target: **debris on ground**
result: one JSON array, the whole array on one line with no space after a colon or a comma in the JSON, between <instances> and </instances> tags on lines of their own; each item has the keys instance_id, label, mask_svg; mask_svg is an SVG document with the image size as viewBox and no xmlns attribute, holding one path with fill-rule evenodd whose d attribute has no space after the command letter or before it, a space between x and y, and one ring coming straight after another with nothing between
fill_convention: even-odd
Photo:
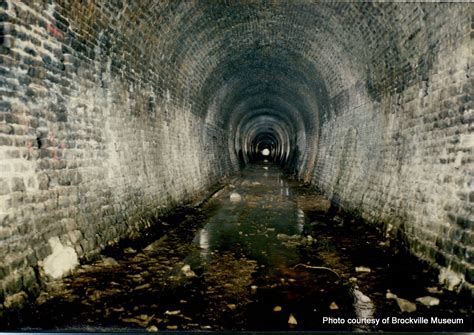
<instances>
[{"instance_id":1,"label":"debris on ground","mask_svg":"<svg viewBox=\"0 0 474 335\"><path fill-rule=\"evenodd\" d=\"M396 297L396 300L401 312L409 312L407 313L415 312L416 310L416 304L413 303L405 299Z\"/></svg>"},{"instance_id":2,"label":"debris on ground","mask_svg":"<svg viewBox=\"0 0 474 335\"><path fill-rule=\"evenodd\" d=\"M298 208L299 208L304 211L309 210L313 211L326 212L328 211L331 205L330 201L323 197L323 196L315 194L310 194L306 195L301 195L296 197L296 201Z\"/></svg>"},{"instance_id":3,"label":"debris on ground","mask_svg":"<svg viewBox=\"0 0 474 335\"><path fill-rule=\"evenodd\" d=\"M301 236L299 235L291 235L291 236L286 234L280 233L278 234L277 235L277 239L281 240L279 241L297 240L301 238Z\"/></svg>"},{"instance_id":4,"label":"debris on ground","mask_svg":"<svg viewBox=\"0 0 474 335\"><path fill-rule=\"evenodd\" d=\"M282 311L282 307L280 306L275 306L273 309L274 312L281 312Z\"/></svg>"},{"instance_id":5,"label":"debris on ground","mask_svg":"<svg viewBox=\"0 0 474 335\"><path fill-rule=\"evenodd\" d=\"M277 239L281 241L283 245L287 246L288 247L293 247L298 246L303 244L307 245L311 245L314 241L314 239L311 235L307 235L306 237L296 234L292 235L282 234L284 233L280 233L278 234L277 235Z\"/></svg>"},{"instance_id":6,"label":"debris on ground","mask_svg":"<svg viewBox=\"0 0 474 335\"><path fill-rule=\"evenodd\" d=\"M334 302L332 302L329 306L330 309L333 310L338 310L339 308L339 306Z\"/></svg>"},{"instance_id":7,"label":"debris on ground","mask_svg":"<svg viewBox=\"0 0 474 335\"><path fill-rule=\"evenodd\" d=\"M439 279L439 283L444 286L447 290L452 291L457 287L464 281L462 276L459 274L451 270L446 268L442 268L440 271L438 278Z\"/></svg>"},{"instance_id":8,"label":"debris on ground","mask_svg":"<svg viewBox=\"0 0 474 335\"><path fill-rule=\"evenodd\" d=\"M427 287L426 289L428 293L435 294L441 294L444 292L437 287Z\"/></svg>"},{"instance_id":9,"label":"debris on ground","mask_svg":"<svg viewBox=\"0 0 474 335\"><path fill-rule=\"evenodd\" d=\"M290 325L293 325L294 326L298 324L296 318L292 315L294 314L290 314L288 321L289 326Z\"/></svg>"},{"instance_id":10,"label":"debris on ground","mask_svg":"<svg viewBox=\"0 0 474 335\"><path fill-rule=\"evenodd\" d=\"M426 306L434 306L439 305L440 301L439 299L434 297L428 296L423 296L425 297L420 297L415 300Z\"/></svg>"},{"instance_id":11,"label":"debris on ground","mask_svg":"<svg viewBox=\"0 0 474 335\"><path fill-rule=\"evenodd\" d=\"M369 297L363 293L357 288L354 289L354 294L358 300L364 303L366 303L371 302L371 301L370 297Z\"/></svg>"},{"instance_id":12,"label":"debris on ground","mask_svg":"<svg viewBox=\"0 0 474 335\"><path fill-rule=\"evenodd\" d=\"M392 293L388 290L386 294L386 299L396 299L397 297L398 296Z\"/></svg>"},{"instance_id":13,"label":"debris on ground","mask_svg":"<svg viewBox=\"0 0 474 335\"><path fill-rule=\"evenodd\" d=\"M21 309L26 301L27 301L28 296L25 292L21 291L21 292L8 296L7 297L4 302L4 306L7 308L14 309Z\"/></svg>"},{"instance_id":14,"label":"debris on ground","mask_svg":"<svg viewBox=\"0 0 474 335\"><path fill-rule=\"evenodd\" d=\"M158 328L154 325L150 326L146 329L148 332L157 332L158 330Z\"/></svg>"},{"instance_id":15,"label":"debris on ground","mask_svg":"<svg viewBox=\"0 0 474 335\"><path fill-rule=\"evenodd\" d=\"M114 258L110 257L105 257L100 261L102 265L107 266L118 266L119 264Z\"/></svg>"},{"instance_id":16,"label":"debris on ground","mask_svg":"<svg viewBox=\"0 0 474 335\"><path fill-rule=\"evenodd\" d=\"M130 318L123 318L121 319L123 322L136 324L140 326L141 327L147 327L152 318L152 316L149 316L145 314L137 316Z\"/></svg>"},{"instance_id":17,"label":"debris on ground","mask_svg":"<svg viewBox=\"0 0 474 335\"><path fill-rule=\"evenodd\" d=\"M357 272L361 272L370 273L371 271L371 269L367 267L363 266L357 266L359 267L355 267L355 271Z\"/></svg>"},{"instance_id":18,"label":"debris on ground","mask_svg":"<svg viewBox=\"0 0 474 335\"><path fill-rule=\"evenodd\" d=\"M131 247L128 247L124 249L124 253L127 254L135 254L137 253L137 249L136 251L135 249Z\"/></svg>"},{"instance_id":19,"label":"debris on ground","mask_svg":"<svg viewBox=\"0 0 474 335\"><path fill-rule=\"evenodd\" d=\"M231 202L235 202L236 203L241 201L242 199L241 195L235 192L234 192L230 194L230 200Z\"/></svg>"},{"instance_id":20,"label":"debris on ground","mask_svg":"<svg viewBox=\"0 0 474 335\"><path fill-rule=\"evenodd\" d=\"M182 273L188 278L192 278L197 276L196 275L195 272L191 269L190 265L186 264L181 269Z\"/></svg>"},{"instance_id":21,"label":"debris on ground","mask_svg":"<svg viewBox=\"0 0 474 335\"><path fill-rule=\"evenodd\" d=\"M323 270L331 272L340 278L340 276L337 272L330 268L322 266L313 266L306 264L298 263L300 264L298 264L292 267L295 269L298 267L303 267L308 269L319 270Z\"/></svg>"}]
</instances>

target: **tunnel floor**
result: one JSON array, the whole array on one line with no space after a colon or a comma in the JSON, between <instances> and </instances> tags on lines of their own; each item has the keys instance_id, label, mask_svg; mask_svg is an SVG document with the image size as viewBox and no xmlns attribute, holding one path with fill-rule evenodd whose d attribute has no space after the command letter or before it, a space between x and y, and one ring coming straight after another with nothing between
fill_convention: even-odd
<instances>
[{"instance_id":1,"label":"tunnel floor","mask_svg":"<svg viewBox=\"0 0 474 335\"><path fill-rule=\"evenodd\" d=\"M99 261L81 267L61 283L54 283L34 302L17 312L5 315L3 322L7 329L36 330L169 330L283 330L413 331L472 330L469 298L442 289L438 284L436 272L387 242L374 228L357 222L354 218L328 214L329 202L299 181L289 178L276 166L269 163L260 163L248 167L228 185L199 207L182 209L159 221L140 238L120 247L106 250ZM348 324L349 320L380 319L387 317L401 319L424 317L463 319L463 324L439 324L411 325L390 322L386 324ZM415 304L416 312L402 312L397 299L387 299L387 290ZM440 299L439 305L428 307L415 300L426 295Z\"/></svg>"}]
</instances>

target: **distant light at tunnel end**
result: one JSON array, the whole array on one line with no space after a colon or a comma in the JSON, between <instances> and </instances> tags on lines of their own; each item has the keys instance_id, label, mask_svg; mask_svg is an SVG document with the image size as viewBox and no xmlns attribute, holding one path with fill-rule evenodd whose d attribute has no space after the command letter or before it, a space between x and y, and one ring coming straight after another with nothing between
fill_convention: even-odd
<instances>
[{"instance_id":1,"label":"distant light at tunnel end","mask_svg":"<svg viewBox=\"0 0 474 335\"><path fill-rule=\"evenodd\" d=\"M266 148L261 151L261 152L263 156L269 156L270 154L270 150Z\"/></svg>"}]
</instances>

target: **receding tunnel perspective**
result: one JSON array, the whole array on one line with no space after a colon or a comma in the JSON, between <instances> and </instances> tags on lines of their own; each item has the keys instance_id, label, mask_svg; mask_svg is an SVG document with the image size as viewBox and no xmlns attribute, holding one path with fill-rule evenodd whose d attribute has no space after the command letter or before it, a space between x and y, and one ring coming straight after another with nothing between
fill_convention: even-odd
<instances>
[{"instance_id":1,"label":"receding tunnel perspective","mask_svg":"<svg viewBox=\"0 0 474 335\"><path fill-rule=\"evenodd\" d=\"M472 332L474 211L473 3L290 1L37 0L4 0L0 2L0 331L307 331Z\"/></svg>"}]
</instances>

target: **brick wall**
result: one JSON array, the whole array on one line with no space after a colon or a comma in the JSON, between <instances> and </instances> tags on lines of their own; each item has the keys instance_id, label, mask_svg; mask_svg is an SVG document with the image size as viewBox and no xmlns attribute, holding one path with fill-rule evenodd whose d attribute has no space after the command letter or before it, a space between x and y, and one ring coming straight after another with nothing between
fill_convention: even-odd
<instances>
[{"instance_id":1,"label":"brick wall","mask_svg":"<svg viewBox=\"0 0 474 335\"><path fill-rule=\"evenodd\" d=\"M185 75L170 70L171 64L163 66L144 47L145 30L139 34L130 30L142 8L116 8L106 2L95 7L91 2L62 1L53 4L25 1L2 1L2 26L3 40L1 55L0 170L0 299L23 290L34 295L38 289L40 273L38 264L52 252L48 241L53 237L59 237L62 244L72 246L80 258L89 259L108 244L138 231L165 208L193 198L222 177L225 171L224 160L218 160L221 143L227 143L226 134L216 128L205 126L202 117L193 112L189 95L179 87L187 84Z\"/></svg>"},{"instance_id":2,"label":"brick wall","mask_svg":"<svg viewBox=\"0 0 474 335\"><path fill-rule=\"evenodd\" d=\"M397 21L404 31L392 36L390 42L398 48L397 53L383 58L376 54L369 58L367 81L346 88L331 98L332 115L322 123L317 165L312 181L337 203L347 210L357 212L367 220L381 225L393 235L404 238L409 247L416 255L441 267L446 267L456 272L472 284L474 272L473 243L474 211L473 163L474 139L473 129L474 112L472 102L472 26L469 10L473 7L460 4L443 5L425 4L407 11L395 12ZM378 50L375 42L366 46Z\"/></svg>"}]
</instances>

